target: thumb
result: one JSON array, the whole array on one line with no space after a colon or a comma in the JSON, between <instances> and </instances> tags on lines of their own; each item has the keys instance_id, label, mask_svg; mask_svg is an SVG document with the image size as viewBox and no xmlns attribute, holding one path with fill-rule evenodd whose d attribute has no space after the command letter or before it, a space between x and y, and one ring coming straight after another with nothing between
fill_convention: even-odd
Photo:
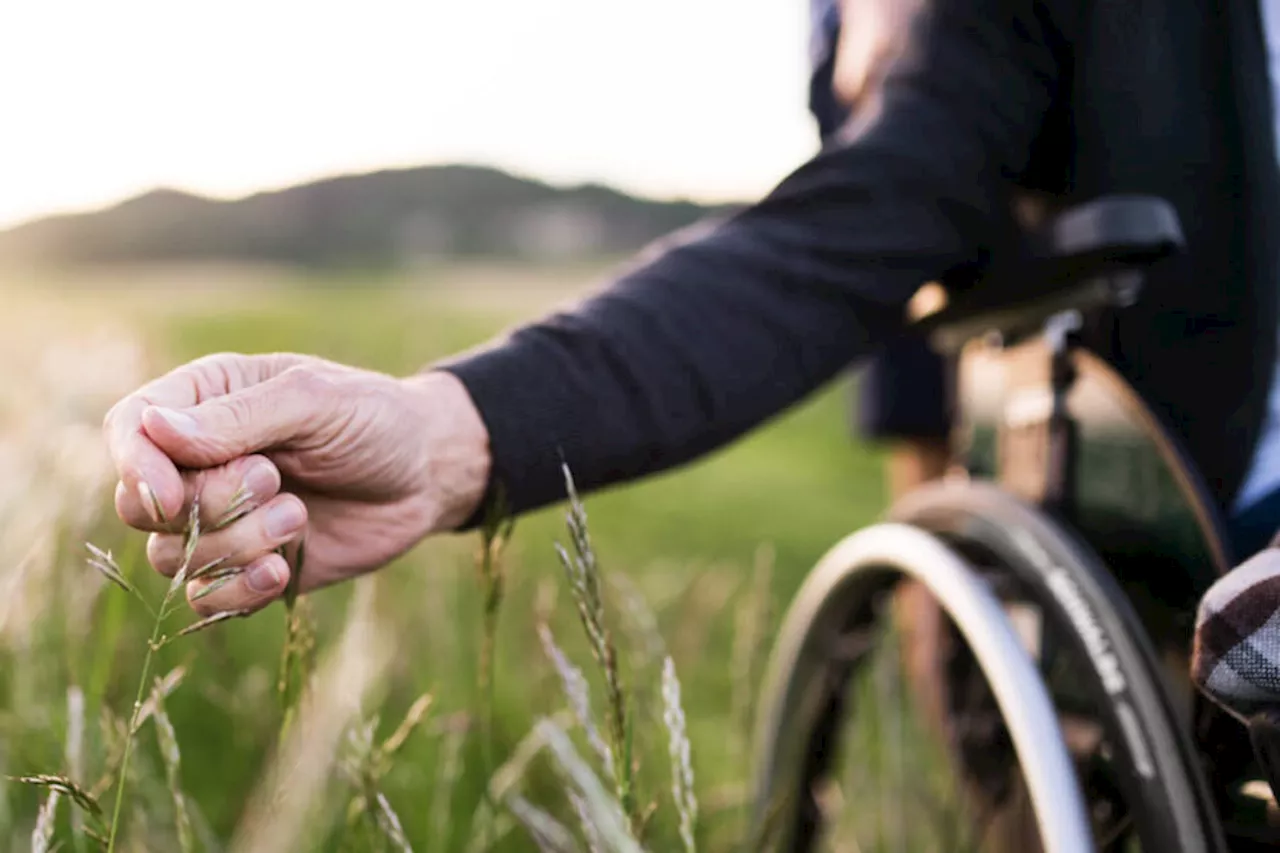
<instances>
[{"instance_id":1,"label":"thumb","mask_svg":"<svg viewBox=\"0 0 1280 853\"><path fill-rule=\"evenodd\" d=\"M314 432L322 423L321 415L336 411L328 394L317 388L306 389L303 385L316 385L306 382L303 370L293 368L271 379L191 407L179 409L151 406L142 412L142 425L149 438L180 467L209 468L263 450L280 446Z\"/></svg>"}]
</instances>

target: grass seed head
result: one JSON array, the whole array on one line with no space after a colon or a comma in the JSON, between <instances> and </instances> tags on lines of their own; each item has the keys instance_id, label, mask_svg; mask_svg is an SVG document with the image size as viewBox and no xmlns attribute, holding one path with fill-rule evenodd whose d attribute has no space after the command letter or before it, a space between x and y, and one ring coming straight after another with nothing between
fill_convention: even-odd
<instances>
[{"instance_id":1,"label":"grass seed head","mask_svg":"<svg viewBox=\"0 0 1280 853\"><path fill-rule=\"evenodd\" d=\"M577 790L585 807L586 818L594 825L597 836L609 853L644 853L633 836L622 803L610 796L587 764L581 759L567 735L551 721L543 719L536 725L565 781Z\"/></svg>"},{"instance_id":2,"label":"grass seed head","mask_svg":"<svg viewBox=\"0 0 1280 853\"><path fill-rule=\"evenodd\" d=\"M128 583L110 551L101 549L91 543L85 543L91 555L87 561L89 565L95 569L111 582L130 593L135 593L134 588Z\"/></svg>"},{"instance_id":3,"label":"grass seed head","mask_svg":"<svg viewBox=\"0 0 1280 853\"><path fill-rule=\"evenodd\" d=\"M150 505L153 517L166 527L170 526L171 522L168 516L151 486L145 481L139 481L138 486L140 493L146 496Z\"/></svg>"},{"instance_id":4,"label":"grass seed head","mask_svg":"<svg viewBox=\"0 0 1280 853\"><path fill-rule=\"evenodd\" d=\"M228 611L221 611L187 626L177 633L174 638L190 635L204 630L212 626L231 619L242 618L250 615L254 612L249 609L237 609Z\"/></svg>"},{"instance_id":5,"label":"grass seed head","mask_svg":"<svg viewBox=\"0 0 1280 853\"><path fill-rule=\"evenodd\" d=\"M93 795L71 779L65 776L45 774L26 776L8 777L12 781L37 787L42 787L68 796L77 806L96 817L102 815L102 809Z\"/></svg>"},{"instance_id":6,"label":"grass seed head","mask_svg":"<svg viewBox=\"0 0 1280 853\"><path fill-rule=\"evenodd\" d=\"M186 667L179 665L157 681L152 691L139 709L135 723L135 727L139 728L148 721L155 712L156 704L168 698L178 687L183 681L187 672Z\"/></svg>"},{"instance_id":7,"label":"grass seed head","mask_svg":"<svg viewBox=\"0 0 1280 853\"><path fill-rule=\"evenodd\" d=\"M233 571L229 570L210 580L208 584L196 592L191 595L190 599L192 603L203 599L217 592L236 579L244 570L237 568Z\"/></svg>"},{"instance_id":8,"label":"grass seed head","mask_svg":"<svg viewBox=\"0 0 1280 853\"><path fill-rule=\"evenodd\" d=\"M48 853L53 847L53 840L56 827L56 815L61 793L56 787L49 791L46 799L40 809L31 838L31 847L32 853Z\"/></svg>"},{"instance_id":9,"label":"grass seed head","mask_svg":"<svg viewBox=\"0 0 1280 853\"><path fill-rule=\"evenodd\" d=\"M573 853L577 848L572 835L562 824L549 814L518 795L512 795L506 800L505 804L509 811L523 827L542 853Z\"/></svg>"},{"instance_id":10,"label":"grass seed head","mask_svg":"<svg viewBox=\"0 0 1280 853\"><path fill-rule=\"evenodd\" d=\"M192 581L205 578L213 578L221 571L228 561L228 557L224 556L210 561L194 570L188 573L188 580ZM240 571L239 567L230 567L225 571L231 571L236 572Z\"/></svg>"},{"instance_id":11,"label":"grass seed head","mask_svg":"<svg viewBox=\"0 0 1280 853\"><path fill-rule=\"evenodd\" d=\"M201 530L199 517L200 507L198 494L192 501L185 533L183 558L180 567L173 577L170 587L170 595L185 583L191 567L191 561L193 557L201 535Z\"/></svg>"},{"instance_id":12,"label":"grass seed head","mask_svg":"<svg viewBox=\"0 0 1280 853\"><path fill-rule=\"evenodd\" d=\"M662 692L664 707L663 722L668 731L671 765L673 798L680 818L679 827L681 838L687 853L696 853L694 833L698 809L698 805L694 789L694 775L691 762L691 751L685 715L681 699L681 688L672 658L668 656L664 661L662 677Z\"/></svg>"},{"instance_id":13,"label":"grass seed head","mask_svg":"<svg viewBox=\"0 0 1280 853\"><path fill-rule=\"evenodd\" d=\"M379 748L379 754L382 759L388 759L394 755L423 720L432 705L433 699L432 694L423 694L413 703L400 724L396 729L383 743Z\"/></svg>"},{"instance_id":14,"label":"grass seed head","mask_svg":"<svg viewBox=\"0 0 1280 853\"><path fill-rule=\"evenodd\" d=\"M176 733L164 707L164 696L167 695L165 681L157 678L150 698L153 708L153 715L161 758L165 768L166 780L173 804L175 828L182 853L195 853L195 844L191 821L181 783L180 771L181 755Z\"/></svg>"},{"instance_id":15,"label":"grass seed head","mask_svg":"<svg viewBox=\"0 0 1280 853\"><path fill-rule=\"evenodd\" d=\"M376 816L376 823L383 834L399 853L413 853L404 831L402 823L400 819L383 792L377 791L375 798L377 807Z\"/></svg>"},{"instance_id":16,"label":"grass seed head","mask_svg":"<svg viewBox=\"0 0 1280 853\"><path fill-rule=\"evenodd\" d=\"M581 670L572 664L556 643L548 625L540 624L538 631L544 650L560 677L565 695L577 721L585 733L589 744L600 760L609 779L616 783L617 776L612 753L601 736L591 712L589 686Z\"/></svg>"},{"instance_id":17,"label":"grass seed head","mask_svg":"<svg viewBox=\"0 0 1280 853\"><path fill-rule=\"evenodd\" d=\"M623 685L616 648L608 628L600 567L588 534L586 511L579 498L568 466L562 466L570 502L566 520L574 553L570 554L562 545L556 542L556 551L569 582L570 591L587 637L591 652L604 678L606 731L618 798L634 829L638 820L634 799L631 731L626 692Z\"/></svg>"},{"instance_id":18,"label":"grass seed head","mask_svg":"<svg viewBox=\"0 0 1280 853\"><path fill-rule=\"evenodd\" d=\"M241 486L233 496L227 508L219 518L210 528L209 532L216 532L232 525L252 512L254 507L250 505L254 497L253 492Z\"/></svg>"},{"instance_id":19,"label":"grass seed head","mask_svg":"<svg viewBox=\"0 0 1280 853\"><path fill-rule=\"evenodd\" d=\"M590 818L586 803L578 792L571 789L567 793L568 798L582 830L588 853L605 853L604 843L594 823Z\"/></svg>"}]
</instances>

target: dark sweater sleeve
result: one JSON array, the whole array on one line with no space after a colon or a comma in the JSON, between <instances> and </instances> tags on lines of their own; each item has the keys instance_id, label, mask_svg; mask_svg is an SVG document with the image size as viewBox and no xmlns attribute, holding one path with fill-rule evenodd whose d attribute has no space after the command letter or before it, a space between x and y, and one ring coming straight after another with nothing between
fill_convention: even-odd
<instances>
[{"instance_id":1,"label":"dark sweater sleeve","mask_svg":"<svg viewBox=\"0 0 1280 853\"><path fill-rule=\"evenodd\" d=\"M527 326L485 349L441 365L465 384L490 432L494 482L501 482L513 511L524 511L563 498L562 460L570 466L581 489L591 489L675 466L716 448L793 404L902 329L903 306L919 285L981 260L1007 212L1001 189L1025 168L1035 136L1054 96L1060 64L1059 34L1042 6L998 0L938 0L916 19L907 53L887 77L874 113L858 116L844 139L787 177L764 201L662 248L575 309Z\"/></svg>"}]
</instances>

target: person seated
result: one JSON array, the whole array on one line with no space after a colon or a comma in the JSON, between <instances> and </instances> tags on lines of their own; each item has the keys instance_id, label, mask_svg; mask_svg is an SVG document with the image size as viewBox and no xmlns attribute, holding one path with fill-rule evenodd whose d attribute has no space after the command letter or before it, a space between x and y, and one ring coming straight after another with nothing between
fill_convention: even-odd
<instances>
[{"instance_id":1,"label":"person seated","mask_svg":"<svg viewBox=\"0 0 1280 853\"><path fill-rule=\"evenodd\" d=\"M818 153L754 206L652 251L585 302L408 377L396 377L296 354L208 356L178 368L120 401L105 418L104 431L120 477L115 506L125 522L152 533L147 554L159 572L174 574L183 550L173 524L199 494L201 511L216 519L242 487L254 494L242 519L201 539L197 563L220 558L243 573L203 598L200 580L189 590L199 613L256 610L281 597L292 571L276 548L307 537L303 592L373 571L426 536L471 528L500 497L517 514L564 498L563 462L585 492L669 469L723 446L792 406L851 366L904 338L907 303L923 282L978 279L992 258L1014 251L1022 228L1015 212L1027 192L1068 204L1118 192L1168 198L1182 220L1189 252L1154 268L1139 302L1086 331L1086 344L1106 357L1178 434L1222 513L1239 518L1279 490L1280 413L1267 405L1277 373L1277 259L1270 247L1280 198L1267 45L1280 45L1269 4L1081 4L1064 0L932 0L914 15L904 48L877 82L875 98Z\"/></svg>"}]
</instances>

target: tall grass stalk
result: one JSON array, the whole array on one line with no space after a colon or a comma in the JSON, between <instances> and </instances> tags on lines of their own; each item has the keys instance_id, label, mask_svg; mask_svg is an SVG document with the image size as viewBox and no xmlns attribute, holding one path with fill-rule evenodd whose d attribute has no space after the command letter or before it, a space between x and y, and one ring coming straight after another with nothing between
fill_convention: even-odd
<instances>
[{"instance_id":1,"label":"tall grass stalk","mask_svg":"<svg viewBox=\"0 0 1280 853\"><path fill-rule=\"evenodd\" d=\"M84 783L84 751L85 699L84 692L75 684L67 689L67 731L64 752L66 765L69 778L79 784ZM73 840L77 851L84 851L84 817L79 811L73 811L72 820Z\"/></svg>"},{"instance_id":2,"label":"tall grass stalk","mask_svg":"<svg viewBox=\"0 0 1280 853\"><path fill-rule=\"evenodd\" d=\"M662 692L664 708L663 720L669 736L673 797L679 817L679 831L686 853L697 853L694 832L698 811L698 803L695 795L690 743L687 732L686 718L681 699L681 688L672 658L668 656L664 661L662 675Z\"/></svg>"},{"instance_id":3,"label":"tall grass stalk","mask_svg":"<svg viewBox=\"0 0 1280 853\"><path fill-rule=\"evenodd\" d=\"M335 648L326 654L317 671L312 688L305 692L288 735L276 751L233 838L231 850L246 853L283 853L288 850L313 849L315 840L328 826L319 819L321 800L327 789L341 740L359 714L366 696L380 683L393 656L394 642L379 625L374 612L374 577L356 582L346 624Z\"/></svg>"},{"instance_id":4,"label":"tall grass stalk","mask_svg":"<svg viewBox=\"0 0 1280 853\"><path fill-rule=\"evenodd\" d=\"M39 811L35 827L32 834L31 843L32 853L47 853L52 849L54 833L56 825L57 810L61 795L58 789L54 788L49 790L47 797Z\"/></svg>"},{"instance_id":5,"label":"tall grass stalk","mask_svg":"<svg viewBox=\"0 0 1280 853\"><path fill-rule=\"evenodd\" d=\"M569 583L571 593L593 657L602 674L605 685L605 733L610 753L616 797L625 815L628 830L633 838L638 837L643 820L637 805L634 776L632 727L615 644L607 623L600 567L589 536L586 510L580 499L568 466L563 464L562 469L569 498L569 509L566 519L573 555L557 542L556 550Z\"/></svg>"},{"instance_id":6,"label":"tall grass stalk","mask_svg":"<svg viewBox=\"0 0 1280 853\"><path fill-rule=\"evenodd\" d=\"M498 841L513 828L512 816L523 824L523 818L517 812L520 808L510 809L511 799L519 796L516 790L532 762L546 745L540 733L533 729L514 748L504 763L494 771L487 782L485 795L480 801L472 818L472 826L485 826L484 833L473 833L465 853L479 853ZM504 813L493 804L502 804L508 807Z\"/></svg>"},{"instance_id":7,"label":"tall grass stalk","mask_svg":"<svg viewBox=\"0 0 1280 853\"><path fill-rule=\"evenodd\" d=\"M567 793L570 803L583 831L584 840L590 853L604 853L605 843L594 823L591 819L585 801L577 791L569 790Z\"/></svg>"},{"instance_id":8,"label":"tall grass stalk","mask_svg":"<svg viewBox=\"0 0 1280 853\"><path fill-rule=\"evenodd\" d=\"M667 654L667 644L661 633L656 616L644 593L634 579L623 573L611 573L608 577L608 583L612 588L624 619L624 626L630 636L631 654L631 666L633 673L646 672L650 666L662 660Z\"/></svg>"},{"instance_id":9,"label":"tall grass stalk","mask_svg":"<svg viewBox=\"0 0 1280 853\"><path fill-rule=\"evenodd\" d=\"M568 736L552 720L542 719L535 727L551 754L566 783L574 789L581 801L584 816L592 826L592 833L609 853L644 853L635 838L620 803L611 797L589 766L580 758Z\"/></svg>"},{"instance_id":10,"label":"tall grass stalk","mask_svg":"<svg viewBox=\"0 0 1280 853\"><path fill-rule=\"evenodd\" d=\"M538 846L540 853L576 853L578 848L569 830L549 814L518 795L513 795L506 800L507 807Z\"/></svg>"},{"instance_id":11,"label":"tall grass stalk","mask_svg":"<svg viewBox=\"0 0 1280 853\"><path fill-rule=\"evenodd\" d=\"M8 777L13 781L47 790L50 795L44 804L32 837L32 847L52 845L56 824L53 814L61 797L68 797L73 804L84 812L93 823L93 829L86 829L86 834L100 842L101 847L106 847L105 830L101 822L102 811L95 796L67 776L41 774L32 776Z\"/></svg>"},{"instance_id":12,"label":"tall grass stalk","mask_svg":"<svg viewBox=\"0 0 1280 853\"><path fill-rule=\"evenodd\" d=\"M430 822L434 844L429 849L447 850L451 827L450 816L454 802L454 795L462 765L461 755L468 732L468 725L463 714L454 716L444 728L441 736L440 749L442 756L437 765L437 774L432 793Z\"/></svg>"},{"instance_id":13,"label":"tall grass stalk","mask_svg":"<svg viewBox=\"0 0 1280 853\"><path fill-rule=\"evenodd\" d=\"M425 694L414 702L394 732L381 744L374 744L374 735L380 719L376 716L348 732L349 751L340 766L355 789L347 811L347 830L363 822L383 837L401 853L412 853L412 848L404 832L401 820L382 790L380 783L391 767L395 755L425 716L431 704L431 696Z\"/></svg>"},{"instance_id":14,"label":"tall grass stalk","mask_svg":"<svg viewBox=\"0 0 1280 853\"><path fill-rule=\"evenodd\" d=\"M128 776L129 765L154 655L162 645L164 624L179 590L183 588L199 534L199 499L193 500L185 537L184 553L181 565L168 586L158 611L152 611L154 616L151 635L148 641L125 741L116 783L116 792L108 838L107 853L114 853L120 825L120 817ZM123 582L123 574L106 553L105 559L106 569L114 569L114 573L104 570L104 566L94 565L111 579L135 595L150 610L145 600L129 585ZM163 510L152 494L154 508L158 517L164 518Z\"/></svg>"},{"instance_id":15,"label":"tall grass stalk","mask_svg":"<svg viewBox=\"0 0 1280 853\"><path fill-rule=\"evenodd\" d=\"M548 813L534 806L515 790L536 756L547 751L565 784L565 794L579 822L590 853L644 853L634 838L620 804L604 787L588 764L577 753L563 727L567 714L554 718L545 718L533 727L517 746L509 760L494 774L489 783L490 799L504 803L509 814L513 815L541 851L552 853L572 853L580 849L571 832ZM472 843L467 849L468 853L484 849Z\"/></svg>"},{"instance_id":16,"label":"tall grass stalk","mask_svg":"<svg viewBox=\"0 0 1280 853\"><path fill-rule=\"evenodd\" d=\"M175 730L165 710L163 702L163 682L157 680L154 696L154 711L153 715L161 757L165 768L166 778L173 802L175 827L181 853L194 853L195 845L191 821L185 797L182 790L180 775L181 755Z\"/></svg>"},{"instance_id":17,"label":"tall grass stalk","mask_svg":"<svg viewBox=\"0 0 1280 853\"><path fill-rule=\"evenodd\" d=\"M287 737L305 688L315 646L314 631L305 605L299 603L299 591L305 563L306 543L304 538L298 542L295 559L283 597L285 612L285 638L282 648L277 690L281 703L280 741Z\"/></svg>"},{"instance_id":18,"label":"tall grass stalk","mask_svg":"<svg viewBox=\"0 0 1280 853\"><path fill-rule=\"evenodd\" d=\"M201 534L199 498L195 498L192 503L184 531L184 548L179 568L171 580L158 608L153 608L135 587L129 583L110 552L88 545L91 555L88 563L113 583L135 597L153 617L152 629L147 644L138 685L127 728L115 784L115 798L107 841L107 853L114 853L121 822L121 813L135 737L143 721L145 698L155 654L173 639L191 634L226 620L247 615L248 611L229 611L218 613L189 625L170 637L164 634L166 622L179 606L180 594L188 581L200 579L218 567L215 562L191 571L192 559ZM226 519L252 497L245 491L232 501L228 514L211 528L216 530L229 523ZM170 523L155 496L151 493L153 512L166 524Z\"/></svg>"},{"instance_id":19,"label":"tall grass stalk","mask_svg":"<svg viewBox=\"0 0 1280 853\"><path fill-rule=\"evenodd\" d=\"M572 664L556 643L549 627L544 623L537 627L544 650L560 677L563 690L576 720L585 733L589 744L601 762L611 783L616 784L617 774L613 759L613 754L602 738L591 711L589 686L585 677L579 668Z\"/></svg>"},{"instance_id":20,"label":"tall grass stalk","mask_svg":"<svg viewBox=\"0 0 1280 853\"><path fill-rule=\"evenodd\" d=\"M775 553L771 546L762 546L756 550L752 583L747 594L735 609L730 660L731 680L731 711L733 724L738 736L734 741L737 760L741 766L746 766L748 752L754 732L756 697L762 679L769 650L769 639L772 635L773 605L771 585Z\"/></svg>"},{"instance_id":21,"label":"tall grass stalk","mask_svg":"<svg viewBox=\"0 0 1280 853\"><path fill-rule=\"evenodd\" d=\"M495 704L494 669L497 626L506 586L502 555L514 529L514 516L509 513L503 489L499 486L487 504L481 532L481 541L476 563L476 568L482 595L482 630L478 680L481 708L482 730L481 734L485 773L490 774L495 770L494 749Z\"/></svg>"}]
</instances>

